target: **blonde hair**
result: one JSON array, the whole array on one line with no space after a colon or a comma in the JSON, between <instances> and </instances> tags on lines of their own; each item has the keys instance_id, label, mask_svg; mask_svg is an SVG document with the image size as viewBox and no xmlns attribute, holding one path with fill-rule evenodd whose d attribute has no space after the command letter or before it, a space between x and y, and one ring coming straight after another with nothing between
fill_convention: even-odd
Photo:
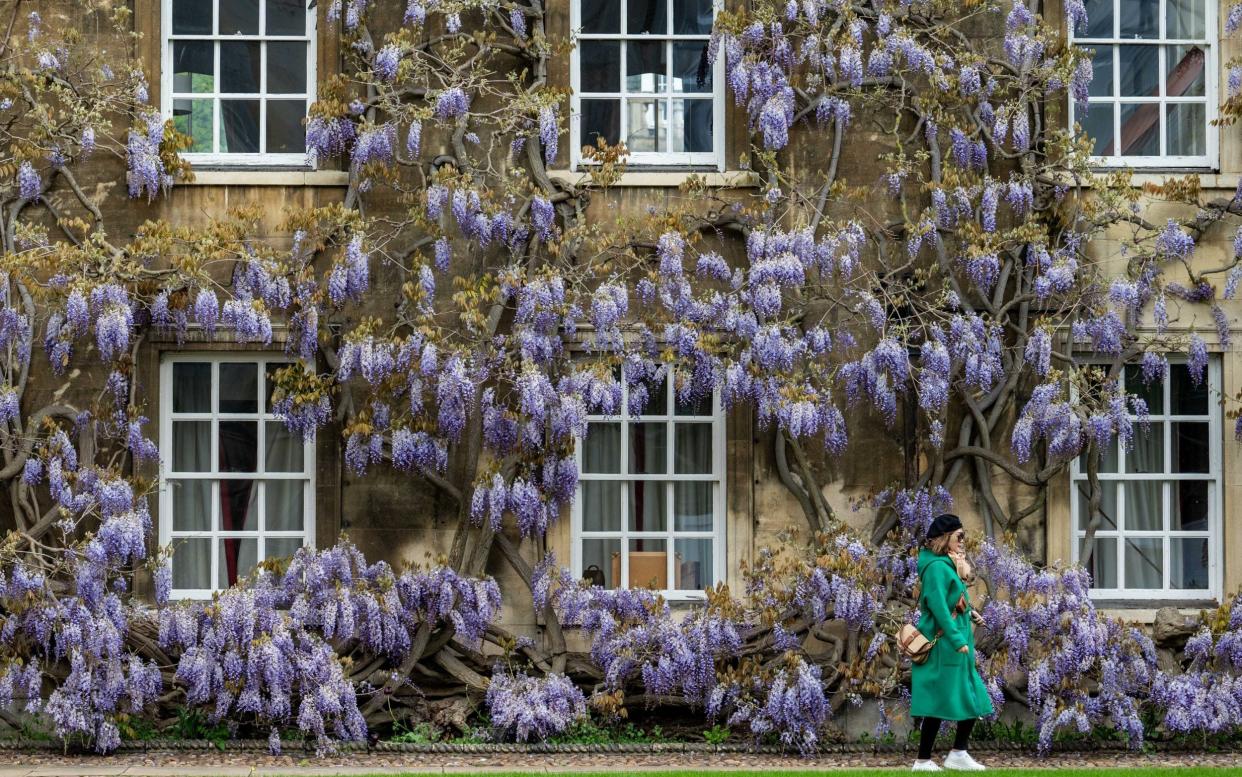
<instances>
[{"instance_id":1,"label":"blonde hair","mask_svg":"<svg viewBox=\"0 0 1242 777\"><path fill-rule=\"evenodd\" d=\"M952 533L946 533L929 539L926 544L927 548L932 552L938 555L947 555L948 547L952 537Z\"/></svg>"}]
</instances>

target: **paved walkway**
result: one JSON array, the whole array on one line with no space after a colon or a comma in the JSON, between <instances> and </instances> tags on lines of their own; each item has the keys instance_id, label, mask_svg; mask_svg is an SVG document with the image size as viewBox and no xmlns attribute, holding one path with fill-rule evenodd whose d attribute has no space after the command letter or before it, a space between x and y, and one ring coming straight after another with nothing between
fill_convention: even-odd
<instances>
[{"instance_id":1,"label":"paved walkway","mask_svg":"<svg viewBox=\"0 0 1242 777\"><path fill-rule=\"evenodd\" d=\"M0 750L0 777L252 777L283 775L294 777L326 777L336 775L448 774L518 771L539 774L575 771L691 770L707 772L729 769L798 770L828 770L847 767L908 768L910 759L901 755L839 754L810 759L746 754L482 754L354 753L318 758L295 755L272 756L256 753L163 751L124 753L106 757L58 755L46 752L29 753ZM1009 753L979 753L979 759L995 767L1094 767L1240 766L1242 759L1238 754L1176 753L1149 755L1065 753L1045 758Z\"/></svg>"}]
</instances>

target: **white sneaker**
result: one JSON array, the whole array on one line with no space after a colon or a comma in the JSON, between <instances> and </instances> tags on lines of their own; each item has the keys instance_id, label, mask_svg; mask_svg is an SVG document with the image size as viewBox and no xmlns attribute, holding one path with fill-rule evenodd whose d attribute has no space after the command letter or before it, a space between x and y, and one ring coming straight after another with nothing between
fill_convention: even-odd
<instances>
[{"instance_id":1,"label":"white sneaker","mask_svg":"<svg viewBox=\"0 0 1242 777\"><path fill-rule=\"evenodd\" d=\"M966 750L951 750L944 762L944 767L951 770L972 771L985 771L986 767L972 758Z\"/></svg>"},{"instance_id":2,"label":"white sneaker","mask_svg":"<svg viewBox=\"0 0 1242 777\"><path fill-rule=\"evenodd\" d=\"M916 760L913 765L912 771L921 771L938 772L943 770L933 761L929 759L927 760Z\"/></svg>"}]
</instances>

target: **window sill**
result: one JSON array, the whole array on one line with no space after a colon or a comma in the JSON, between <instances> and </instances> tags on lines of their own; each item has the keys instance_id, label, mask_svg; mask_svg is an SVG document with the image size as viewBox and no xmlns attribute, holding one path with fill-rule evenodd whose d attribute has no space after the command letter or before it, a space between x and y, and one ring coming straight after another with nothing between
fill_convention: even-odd
<instances>
[{"instance_id":1,"label":"window sill","mask_svg":"<svg viewBox=\"0 0 1242 777\"><path fill-rule=\"evenodd\" d=\"M620 175L614 185L623 187L648 188L677 188L693 176L703 179L707 186L715 188L754 188L760 185L759 175L751 171L735 170L719 172L715 171L671 170L647 171L630 169ZM588 178L588 172L563 169L548 170L549 177L557 181L574 185L583 184Z\"/></svg>"},{"instance_id":2,"label":"window sill","mask_svg":"<svg viewBox=\"0 0 1242 777\"><path fill-rule=\"evenodd\" d=\"M1098 612L1107 617L1118 618L1125 621L1146 624L1154 624L1158 610L1171 607L1185 614L1196 614L1203 609L1212 609L1220 605L1217 601L1210 599L1201 600L1171 600L1167 601L1137 600L1130 602L1123 600L1096 600L1095 605Z\"/></svg>"},{"instance_id":3,"label":"window sill","mask_svg":"<svg viewBox=\"0 0 1242 777\"><path fill-rule=\"evenodd\" d=\"M347 171L299 169L277 169L261 170L232 168L234 169L193 169L195 180L188 182L180 182L177 186L266 186L299 187L310 186L347 187L350 179Z\"/></svg>"}]
</instances>

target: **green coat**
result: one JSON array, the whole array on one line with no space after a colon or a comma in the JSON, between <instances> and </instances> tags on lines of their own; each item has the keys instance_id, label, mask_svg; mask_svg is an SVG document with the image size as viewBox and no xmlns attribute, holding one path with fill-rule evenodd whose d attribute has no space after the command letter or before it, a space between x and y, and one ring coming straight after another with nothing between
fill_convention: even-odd
<instances>
[{"instance_id":1,"label":"green coat","mask_svg":"<svg viewBox=\"0 0 1242 777\"><path fill-rule=\"evenodd\" d=\"M919 553L918 568L922 583L920 605L921 615L917 628L931 640L939 631L943 631L926 662L912 666L912 695L910 712L912 717L930 717L958 721L987 716L993 712L993 705L975 664L975 646L969 606L960 614L954 612L954 606L961 596L968 596L966 586L957 573L956 567L949 557L936 554L925 548ZM957 652L963 646L969 646L969 652L965 654Z\"/></svg>"}]
</instances>

